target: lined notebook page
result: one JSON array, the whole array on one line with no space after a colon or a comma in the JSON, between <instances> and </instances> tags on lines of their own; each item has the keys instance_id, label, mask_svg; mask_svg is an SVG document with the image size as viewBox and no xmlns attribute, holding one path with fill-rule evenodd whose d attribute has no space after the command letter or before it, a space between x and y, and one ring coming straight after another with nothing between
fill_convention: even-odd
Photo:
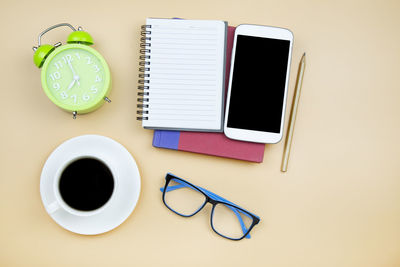
<instances>
[{"instance_id":1,"label":"lined notebook page","mask_svg":"<svg viewBox=\"0 0 400 267\"><path fill-rule=\"evenodd\" d=\"M200 131L222 131L223 119L223 104L226 34L227 25L224 21L163 19L147 19L146 24L151 25L149 37L151 37L148 57L149 64L149 70L144 72L149 75L148 82L149 89L144 91L149 93L148 100L148 108L144 108L148 113L148 120L143 120L143 128L170 129Z\"/></svg>"}]
</instances>

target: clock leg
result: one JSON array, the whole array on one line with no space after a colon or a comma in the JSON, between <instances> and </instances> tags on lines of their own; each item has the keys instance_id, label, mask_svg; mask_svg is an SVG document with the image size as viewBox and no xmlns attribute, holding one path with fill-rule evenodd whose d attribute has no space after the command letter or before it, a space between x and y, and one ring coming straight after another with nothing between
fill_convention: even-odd
<instances>
[{"instance_id":1,"label":"clock leg","mask_svg":"<svg viewBox=\"0 0 400 267\"><path fill-rule=\"evenodd\" d=\"M105 97L104 100L109 103L111 103L111 100L107 97Z\"/></svg>"},{"instance_id":2,"label":"clock leg","mask_svg":"<svg viewBox=\"0 0 400 267\"><path fill-rule=\"evenodd\" d=\"M77 111L75 111L71 114L73 114L73 119L76 119L77 115Z\"/></svg>"}]
</instances>

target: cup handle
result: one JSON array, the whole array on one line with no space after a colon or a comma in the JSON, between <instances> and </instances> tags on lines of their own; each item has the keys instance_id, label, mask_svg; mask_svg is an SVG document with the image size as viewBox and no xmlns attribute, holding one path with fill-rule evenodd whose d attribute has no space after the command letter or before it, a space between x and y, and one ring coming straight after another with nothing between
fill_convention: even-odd
<instances>
[{"instance_id":1,"label":"cup handle","mask_svg":"<svg viewBox=\"0 0 400 267\"><path fill-rule=\"evenodd\" d=\"M57 211L60 207L60 206L57 201L54 201L54 202L46 206L46 211L50 214L51 214Z\"/></svg>"}]
</instances>

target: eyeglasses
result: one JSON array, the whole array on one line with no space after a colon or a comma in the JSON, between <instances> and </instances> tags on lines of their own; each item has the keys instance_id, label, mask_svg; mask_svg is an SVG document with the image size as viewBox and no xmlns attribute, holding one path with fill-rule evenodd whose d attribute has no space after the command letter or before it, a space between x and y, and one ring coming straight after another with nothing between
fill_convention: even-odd
<instances>
[{"instance_id":1,"label":"eyeglasses","mask_svg":"<svg viewBox=\"0 0 400 267\"><path fill-rule=\"evenodd\" d=\"M185 217L190 217L196 214L208 203L212 204L211 218L210 220L212 229L219 235L230 240L240 240L244 238L250 238L250 232L255 225L259 223L260 219L259 217L247 211L219 196L203 188L194 185L172 174L167 173L165 187L161 188L163 201L167 208L179 215Z\"/></svg>"}]
</instances>

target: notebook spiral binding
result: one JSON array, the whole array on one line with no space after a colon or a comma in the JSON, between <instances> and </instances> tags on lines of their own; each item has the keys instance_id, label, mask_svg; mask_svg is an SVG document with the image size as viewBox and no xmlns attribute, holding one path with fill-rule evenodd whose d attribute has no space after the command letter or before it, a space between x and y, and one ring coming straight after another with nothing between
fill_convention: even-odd
<instances>
[{"instance_id":1,"label":"notebook spiral binding","mask_svg":"<svg viewBox=\"0 0 400 267\"><path fill-rule=\"evenodd\" d=\"M141 28L140 51L139 73L138 88L139 91L137 95L138 95L137 102L138 100L137 109L138 107L137 114L140 116L137 116L137 120L148 120L148 116L149 112L148 110L149 106L148 101L149 103L149 91L150 87L149 85L150 81L146 78L150 77L150 74L146 74L146 72L150 71L150 66L149 68L150 63L149 59L150 59L151 35L151 31L148 29L151 29L151 25L142 25Z\"/></svg>"}]
</instances>

